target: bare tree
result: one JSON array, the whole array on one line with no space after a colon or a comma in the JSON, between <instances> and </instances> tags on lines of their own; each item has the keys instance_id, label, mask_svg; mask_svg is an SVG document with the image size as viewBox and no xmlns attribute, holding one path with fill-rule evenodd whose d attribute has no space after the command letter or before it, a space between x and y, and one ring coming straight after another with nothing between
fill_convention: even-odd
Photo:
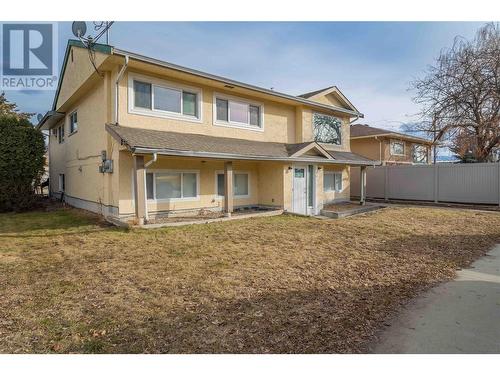
<instances>
[{"instance_id":1,"label":"bare tree","mask_svg":"<svg viewBox=\"0 0 500 375\"><path fill-rule=\"evenodd\" d=\"M416 91L415 102L422 105L422 121L416 127L432 136L434 141L452 146L455 139L465 134L473 139L475 146L473 152L475 161L489 161L492 151L500 144L500 29L498 24L490 23L479 29L475 37L471 42L457 37L452 48L442 51L434 66L429 67L424 78L418 79L411 84L411 88Z\"/></svg>"}]
</instances>

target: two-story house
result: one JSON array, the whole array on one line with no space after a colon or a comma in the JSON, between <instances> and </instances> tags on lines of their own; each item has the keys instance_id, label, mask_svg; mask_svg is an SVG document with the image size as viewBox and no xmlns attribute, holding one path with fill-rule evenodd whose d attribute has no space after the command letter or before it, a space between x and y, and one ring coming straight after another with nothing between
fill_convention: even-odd
<instances>
[{"instance_id":1,"label":"two-story house","mask_svg":"<svg viewBox=\"0 0 500 375\"><path fill-rule=\"evenodd\" d=\"M353 152L371 159L379 161L383 165L414 164L429 164L431 161L431 152L432 142L427 139L384 129L378 128L363 124L352 124L350 130L350 145Z\"/></svg>"},{"instance_id":2,"label":"two-story house","mask_svg":"<svg viewBox=\"0 0 500 375\"><path fill-rule=\"evenodd\" d=\"M337 89L317 94L315 100L290 95L176 65L97 43L90 51L79 41L69 41L62 68L61 77L52 108L37 125L40 129L49 131L50 191L53 196L62 197L68 204L125 220L136 218L140 223L158 215L195 212L201 209L223 210L229 215L235 208L249 206L270 206L296 213L309 215L318 214L324 203L349 199L349 165L365 166L377 163L350 151L350 121L363 116Z\"/></svg>"}]
</instances>

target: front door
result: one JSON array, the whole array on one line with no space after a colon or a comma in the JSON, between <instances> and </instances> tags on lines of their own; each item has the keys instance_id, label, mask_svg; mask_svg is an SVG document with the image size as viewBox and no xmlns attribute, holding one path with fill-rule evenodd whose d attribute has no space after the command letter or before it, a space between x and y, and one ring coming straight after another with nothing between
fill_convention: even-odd
<instances>
[{"instance_id":1,"label":"front door","mask_svg":"<svg viewBox=\"0 0 500 375\"><path fill-rule=\"evenodd\" d=\"M293 212L296 213L306 215L307 213L307 183L306 172L307 170L305 166L295 166L293 170L293 207Z\"/></svg>"}]
</instances>

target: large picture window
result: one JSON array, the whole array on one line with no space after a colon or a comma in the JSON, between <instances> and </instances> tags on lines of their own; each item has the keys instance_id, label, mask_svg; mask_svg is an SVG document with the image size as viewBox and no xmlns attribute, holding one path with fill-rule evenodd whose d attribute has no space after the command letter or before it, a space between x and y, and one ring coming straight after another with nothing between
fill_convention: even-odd
<instances>
[{"instance_id":1,"label":"large picture window","mask_svg":"<svg viewBox=\"0 0 500 375\"><path fill-rule=\"evenodd\" d=\"M342 141L342 123L340 119L336 117L324 114L314 113L313 116L313 125L314 137L315 141L323 143L328 143L332 144L341 145Z\"/></svg>"},{"instance_id":2,"label":"large picture window","mask_svg":"<svg viewBox=\"0 0 500 375\"><path fill-rule=\"evenodd\" d=\"M146 191L148 199L157 200L193 199L198 197L198 172L186 172L169 171L167 172L148 172L146 175Z\"/></svg>"},{"instance_id":3,"label":"large picture window","mask_svg":"<svg viewBox=\"0 0 500 375\"><path fill-rule=\"evenodd\" d=\"M413 145L413 162L416 163L421 163L423 164L428 163L428 147L424 145L420 145L417 144Z\"/></svg>"},{"instance_id":4,"label":"large picture window","mask_svg":"<svg viewBox=\"0 0 500 375\"><path fill-rule=\"evenodd\" d=\"M247 102L244 100L217 95L215 96L214 121L216 125L239 127L247 128L255 130L261 130L263 127L263 105L251 102Z\"/></svg>"},{"instance_id":5,"label":"large picture window","mask_svg":"<svg viewBox=\"0 0 500 375\"><path fill-rule=\"evenodd\" d=\"M136 113L156 116L161 117L178 118L186 120L199 122L201 119L200 115L201 113L201 90L185 86L154 79L150 80L141 76L131 76L130 92L131 98L131 102L129 109L132 113Z\"/></svg>"},{"instance_id":6,"label":"large picture window","mask_svg":"<svg viewBox=\"0 0 500 375\"><path fill-rule=\"evenodd\" d=\"M331 191L340 192L342 189L342 173L340 172L325 172L324 175L323 179L323 183L324 191L327 192L333 192Z\"/></svg>"},{"instance_id":7,"label":"large picture window","mask_svg":"<svg viewBox=\"0 0 500 375\"><path fill-rule=\"evenodd\" d=\"M233 172L233 191L235 197L249 197L249 174L245 172ZM216 178L217 190L217 195L221 197L225 195L224 176L224 172L217 172Z\"/></svg>"}]
</instances>

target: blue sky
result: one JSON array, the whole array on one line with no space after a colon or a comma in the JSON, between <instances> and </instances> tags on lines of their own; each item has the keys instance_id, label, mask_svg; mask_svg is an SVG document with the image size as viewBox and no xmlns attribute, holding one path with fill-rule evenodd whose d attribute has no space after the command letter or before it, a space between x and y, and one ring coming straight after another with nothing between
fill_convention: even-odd
<instances>
[{"instance_id":1,"label":"blue sky","mask_svg":"<svg viewBox=\"0 0 500 375\"><path fill-rule=\"evenodd\" d=\"M110 44L120 48L249 83L296 95L332 85L337 85L365 116L363 123L390 129L398 129L402 123L414 120L420 108L411 101L412 93L408 91L409 82L421 74L428 64L432 64L442 48L451 46L456 35L470 39L482 24L469 22L316 22L303 23L281 22L264 23L250 22L218 23L176 22L117 22L112 26ZM50 109L55 92L16 92L6 92L8 99L17 103L22 111L43 113ZM62 61L67 39L72 38L71 23L59 23L59 65Z\"/></svg>"}]
</instances>

